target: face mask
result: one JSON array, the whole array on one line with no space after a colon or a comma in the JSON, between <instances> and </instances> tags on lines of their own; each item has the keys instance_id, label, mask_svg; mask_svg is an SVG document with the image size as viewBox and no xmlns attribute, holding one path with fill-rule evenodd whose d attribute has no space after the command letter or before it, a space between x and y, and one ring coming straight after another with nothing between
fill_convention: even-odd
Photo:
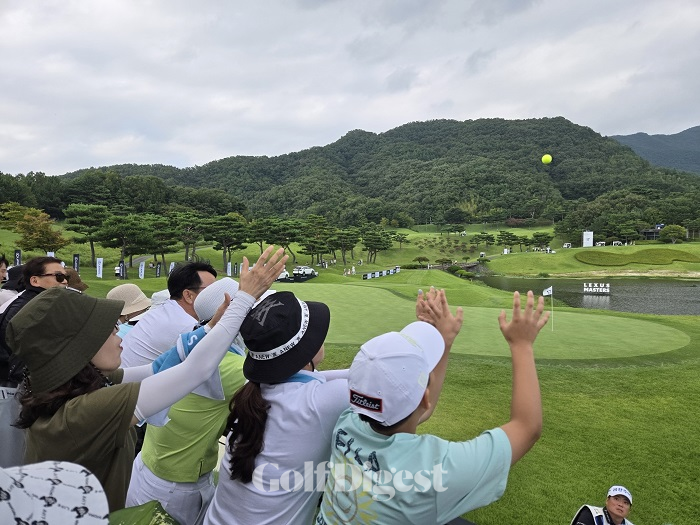
<instances>
[{"instance_id":1,"label":"face mask","mask_svg":"<svg viewBox=\"0 0 700 525\"><path fill-rule=\"evenodd\" d=\"M118 331L116 335L122 339L124 339L125 335L133 328L133 326L125 323L118 322L118 327L119 325Z\"/></svg>"}]
</instances>

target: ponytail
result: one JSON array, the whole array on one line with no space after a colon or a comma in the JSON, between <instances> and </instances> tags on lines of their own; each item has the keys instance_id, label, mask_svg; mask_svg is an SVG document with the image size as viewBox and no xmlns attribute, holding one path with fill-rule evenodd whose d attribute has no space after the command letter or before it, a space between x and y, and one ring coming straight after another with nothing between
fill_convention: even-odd
<instances>
[{"instance_id":1,"label":"ponytail","mask_svg":"<svg viewBox=\"0 0 700 525\"><path fill-rule=\"evenodd\" d=\"M252 481L256 457L262 450L264 446L264 432L270 406L262 395L259 383L249 381L234 396L230 404L230 412L227 422L227 429L230 431L228 449L231 455L230 468L232 480L239 480L244 483L248 483Z\"/></svg>"}]
</instances>

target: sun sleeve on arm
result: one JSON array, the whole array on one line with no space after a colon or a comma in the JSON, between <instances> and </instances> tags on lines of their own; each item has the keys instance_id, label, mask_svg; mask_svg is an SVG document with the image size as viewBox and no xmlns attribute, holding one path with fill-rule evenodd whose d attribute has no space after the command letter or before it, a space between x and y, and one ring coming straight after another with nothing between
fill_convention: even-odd
<instances>
[{"instance_id":1,"label":"sun sleeve on arm","mask_svg":"<svg viewBox=\"0 0 700 525\"><path fill-rule=\"evenodd\" d=\"M195 348L186 360L182 363L143 380L134 414L138 420L142 421L176 402L189 393L212 374L228 350L238 332L245 317L254 304L254 298L248 294L239 290L219 322Z\"/></svg>"}]
</instances>

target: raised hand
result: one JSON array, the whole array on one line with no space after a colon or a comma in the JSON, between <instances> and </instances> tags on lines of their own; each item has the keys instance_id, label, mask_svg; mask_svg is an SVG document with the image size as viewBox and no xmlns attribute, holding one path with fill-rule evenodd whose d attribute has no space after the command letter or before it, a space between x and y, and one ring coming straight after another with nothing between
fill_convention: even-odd
<instances>
[{"instance_id":1,"label":"raised hand","mask_svg":"<svg viewBox=\"0 0 700 525\"><path fill-rule=\"evenodd\" d=\"M513 297L513 309L511 322L507 322L505 310L502 310L499 316L499 325L504 337L511 347L520 344L527 344L531 346L534 342L540 330L547 322L549 318L550 312L544 312L544 301L543 297L539 297L536 308L533 291L528 291L525 310L521 310L520 294L516 290Z\"/></svg>"},{"instance_id":2,"label":"raised hand","mask_svg":"<svg viewBox=\"0 0 700 525\"><path fill-rule=\"evenodd\" d=\"M501 331L510 348L513 370L513 389L511 405L511 419L501 427L507 435L511 445L511 465L518 461L531 448L541 435L543 422L541 397L534 357L533 344L539 332L549 319L549 312L544 313L544 298L539 296L536 308L533 291L528 291L524 312L521 308L520 294L516 291L513 296L513 309L511 322L507 322L505 310L501 311L498 319Z\"/></svg>"},{"instance_id":3,"label":"raised hand","mask_svg":"<svg viewBox=\"0 0 700 525\"><path fill-rule=\"evenodd\" d=\"M419 289L416 305L416 315L419 320L427 322L435 326L443 337L447 350L451 346L461 329L463 321L463 309L458 307L455 315L452 314L444 290L437 290L432 286L426 295Z\"/></svg>"},{"instance_id":4,"label":"raised hand","mask_svg":"<svg viewBox=\"0 0 700 525\"><path fill-rule=\"evenodd\" d=\"M244 256L241 268L241 273L239 285L240 290L249 294L258 300L266 290L267 291L272 284L279 276L288 258L285 254L283 248L279 248L273 254L274 246L269 246L261 255L251 270L248 259Z\"/></svg>"}]
</instances>

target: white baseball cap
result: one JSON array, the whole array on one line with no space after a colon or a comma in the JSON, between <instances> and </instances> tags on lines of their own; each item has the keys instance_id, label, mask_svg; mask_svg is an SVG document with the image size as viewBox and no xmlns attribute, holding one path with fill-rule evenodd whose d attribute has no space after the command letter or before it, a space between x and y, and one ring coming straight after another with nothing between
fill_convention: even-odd
<instances>
[{"instance_id":1,"label":"white baseball cap","mask_svg":"<svg viewBox=\"0 0 700 525\"><path fill-rule=\"evenodd\" d=\"M617 485L611 486L608 492L607 497L618 495L622 495L626 497L629 501L631 506L632 502L632 496L629 490L623 486Z\"/></svg>"},{"instance_id":2,"label":"white baseball cap","mask_svg":"<svg viewBox=\"0 0 700 525\"><path fill-rule=\"evenodd\" d=\"M164 303L170 299L170 293L168 289L164 289L153 293L151 297L152 303L152 309L162 305Z\"/></svg>"},{"instance_id":3,"label":"white baseball cap","mask_svg":"<svg viewBox=\"0 0 700 525\"><path fill-rule=\"evenodd\" d=\"M0 523L37 523L58 524L78 522L85 525L107 525L109 509L106 495L98 479L88 470L77 464L59 461L45 462L10 468L0 468Z\"/></svg>"},{"instance_id":4,"label":"white baseball cap","mask_svg":"<svg viewBox=\"0 0 700 525\"><path fill-rule=\"evenodd\" d=\"M207 321L211 319L222 304L224 300L224 294L228 293L231 298L235 295L239 288L239 283L229 277L225 277L207 286L198 293L195 299L194 308L199 321Z\"/></svg>"},{"instance_id":5,"label":"white baseball cap","mask_svg":"<svg viewBox=\"0 0 700 525\"><path fill-rule=\"evenodd\" d=\"M442 335L435 327L425 322L418 321L410 324L399 332L392 332L377 336L364 344L354 359L349 372L350 404L354 412L365 415L386 426L392 426L407 417L418 407L428 385L428 376L443 356L445 346Z\"/></svg>"}]
</instances>

